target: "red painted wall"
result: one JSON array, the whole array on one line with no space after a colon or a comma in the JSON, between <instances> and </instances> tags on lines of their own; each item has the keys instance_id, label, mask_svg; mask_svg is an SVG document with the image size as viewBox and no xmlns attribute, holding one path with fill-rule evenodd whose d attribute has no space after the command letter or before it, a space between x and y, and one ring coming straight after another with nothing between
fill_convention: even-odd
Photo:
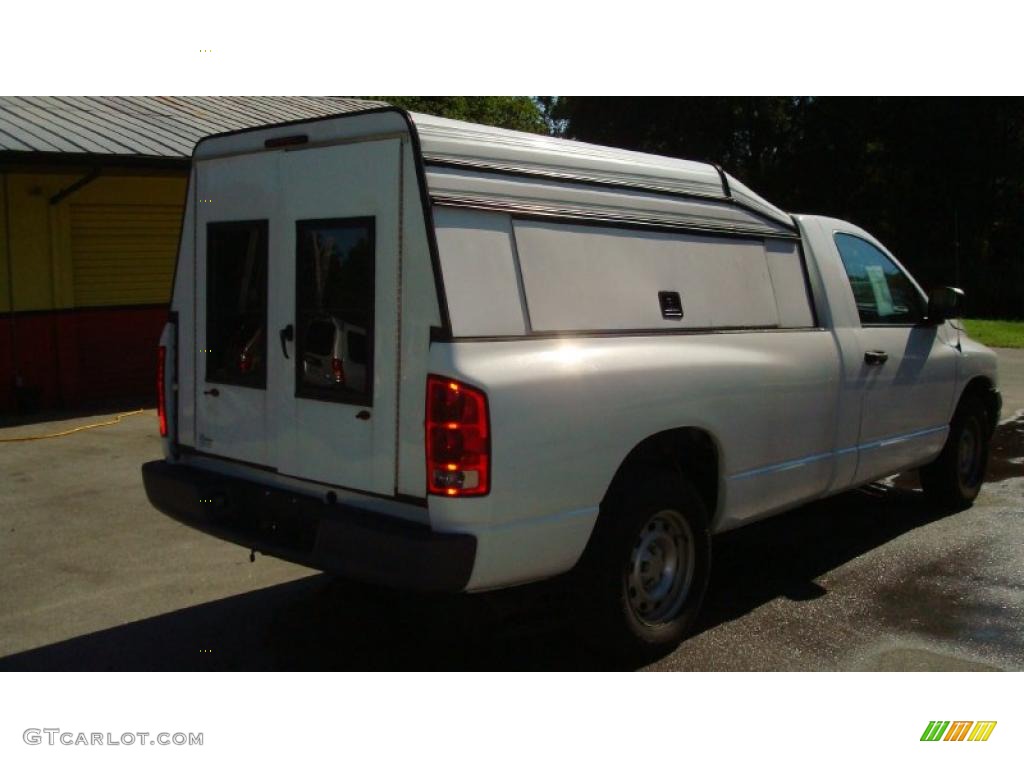
<instances>
[{"instance_id":1,"label":"red painted wall","mask_svg":"<svg viewBox=\"0 0 1024 768\"><path fill-rule=\"evenodd\" d=\"M10 316L0 316L0 414L9 413L14 411L13 379L14 375L11 354L11 338L12 326Z\"/></svg>"},{"instance_id":2,"label":"red painted wall","mask_svg":"<svg viewBox=\"0 0 1024 768\"><path fill-rule=\"evenodd\" d=\"M140 307L115 307L18 313L0 318L0 412L10 413L19 406L45 408L82 406L98 400L119 397L154 396L156 349L167 314L166 305Z\"/></svg>"}]
</instances>

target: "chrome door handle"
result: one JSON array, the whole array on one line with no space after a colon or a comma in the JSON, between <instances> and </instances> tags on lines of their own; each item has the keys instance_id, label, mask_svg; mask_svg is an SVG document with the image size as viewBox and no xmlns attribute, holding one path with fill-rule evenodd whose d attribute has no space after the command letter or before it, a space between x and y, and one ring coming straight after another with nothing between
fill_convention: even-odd
<instances>
[{"instance_id":1,"label":"chrome door handle","mask_svg":"<svg viewBox=\"0 0 1024 768\"><path fill-rule=\"evenodd\" d=\"M864 353L864 360L867 365L878 366L883 364L888 360L888 355L886 352L879 350L871 350Z\"/></svg>"},{"instance_id":2,"label":"chrome door handle","mask_svg":"<svg viewBox=\"0 0 1024 768\"><path fill-rule=\"evenodd\" d=\"M210 389L204 390L203 394L209 396L218 397L220 393L217 388L212 388Z\"/></svg>"}]
</instances>

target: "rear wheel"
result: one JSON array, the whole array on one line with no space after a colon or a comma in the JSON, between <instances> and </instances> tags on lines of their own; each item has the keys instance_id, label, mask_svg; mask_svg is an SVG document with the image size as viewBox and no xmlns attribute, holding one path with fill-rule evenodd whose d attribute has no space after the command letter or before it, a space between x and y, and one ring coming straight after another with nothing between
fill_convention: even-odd
<instances>
[{"instance_id":1,"label":"rear wheel","mask_svg":"<svg viewBox=\"0 0 1024 768\"><path fill-rule=\"evenodd\" d=\"M633 661L648 661L674 649L692 629L706 590L710 574L711 544L706 506L690 484L679 475L662 469L626 482L603 504L601 517L581 566L592 609L594 640Z\"/></svg>"},{"instance_id":2,"label":"rear wheel","mask_svg":"<svg viewBox=\"0 0 1024 768\"><path fill-rule=\"evenodd\" d=\"M987 425L987 415L983 404L978 398L970 398L960 404L951 423L949 435L941 453L932 463L922 468L919 473L923 490L930 500L945 509L964 509L971 506L981 489L988 463L990 434Z\"/></svg>"}]
</instances>

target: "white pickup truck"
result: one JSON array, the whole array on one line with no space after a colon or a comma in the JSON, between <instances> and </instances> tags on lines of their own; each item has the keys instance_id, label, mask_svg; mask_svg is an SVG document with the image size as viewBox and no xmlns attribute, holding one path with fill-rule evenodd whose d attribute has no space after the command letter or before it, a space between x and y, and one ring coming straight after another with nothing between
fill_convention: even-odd
<instances>
[{"instance_id":1,"label":"white pickup truck","mask_svg":"<svg viewBox=\"0 0 1024 768\"><path fill-rule=\"evenodd\" d=\"M713 534L918 466L924 491L945 507L969 506L980 489L1000 406L994 353L967 338L957 321L960 291L941 287L928 296L880 242L847 221L783 213L715 166L461 123L386 108L209 137L195 148L169 320L159 348L159 415L166 459L142 466L145 488L154 507L191 526L257 551L351 577L399 587L460 591L488 590L575 572L581 613L601 628L595 635L634 655L658 654L676 645L693 624L709 579Z\"/></svg>"}]
</instances>

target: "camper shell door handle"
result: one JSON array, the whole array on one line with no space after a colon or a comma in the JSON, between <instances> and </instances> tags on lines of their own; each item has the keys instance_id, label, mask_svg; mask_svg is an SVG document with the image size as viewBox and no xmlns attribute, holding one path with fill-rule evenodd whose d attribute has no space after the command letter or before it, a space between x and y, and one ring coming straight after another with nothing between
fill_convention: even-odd
<instances>
[{"instance_id":1,"label":"camper shell door handle","mask_svg":"<svg viewBox=\"0 0 1024 768\"><path fill-rule=\"evenodd\" d=\"M287 349L287 342L291 342L294 337L294 329L292 324L289 324L280 330L280 338L283 356L287 359L289 356Z\"/></svg>"}]
</instances>

